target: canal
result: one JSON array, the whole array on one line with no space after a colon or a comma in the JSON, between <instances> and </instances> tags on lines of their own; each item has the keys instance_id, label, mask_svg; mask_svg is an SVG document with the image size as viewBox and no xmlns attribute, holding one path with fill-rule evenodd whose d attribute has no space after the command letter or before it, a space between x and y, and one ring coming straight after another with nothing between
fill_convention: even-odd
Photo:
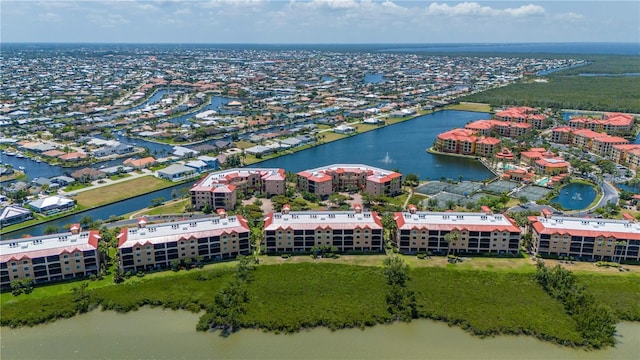
<instances>
[{"instance_id":1,"label":"canal","mask_svg":"<svg viewBox=\"0 0 640 360\"><path fill-rule=\"evenodd\" d=\"M216 333L203 333L194 331L199 315L184 311L175 311L144 307L139 310L124 314L97 310L49 324L17 329L2 328L1 352L3 360L18 359L247 359L511 359L567 359L584 360L607 359L626 360L636 359L640 351L640 323L618 323L617 345L613 348L595 351L568 348L541 341L529 336L498 336L483 339L469 334L457 327L450 327L444 323L425 320L376 326L364 329L348 329L332 332L325 328L310 329L291 335L268 333L257 330L242 330L225 339Z\"/></svg>"},{"instance_id":2,"label":"canal","mask_svg":"<svg viewBox=\"0 0 640 360\"><path fill-rule=\"evenodd\" d=\"M491 118L489 113L470 112L446 110L418 117L414 119L329 143L253 165L253 167L279 167L294 172L335 163L358 163L388 169L396 169L405 174L412 173L418 175L421 180L446 178L457 179L462 176L464 180L483 180L494 176L489 170L477 161L472 159L430 154L425 150L432 146L437 135L454 127L461 127L471 121ZM159 197L171 200L173 189L189 188L192 184L188 183L126 200L99 208L56 220L48 223L8 234L8 238L17 238L27 234L34 236L42 235L45 227L51 225L61 227L67 224L79 222L83 216L88 216L96 220L104 220L112 216L118 216L138 210L150 205L150 200ZM166 145L151 143L157 146L159 151ZM35 175L27 170L32 179Z\"/></svg>"}]
</instances>

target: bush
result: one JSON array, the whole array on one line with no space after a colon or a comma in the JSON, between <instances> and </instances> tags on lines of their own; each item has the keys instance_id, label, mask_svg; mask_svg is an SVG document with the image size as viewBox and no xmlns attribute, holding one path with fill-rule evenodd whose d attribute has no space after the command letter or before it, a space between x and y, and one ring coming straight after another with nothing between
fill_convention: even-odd
<instances>
[{"instance_id":1,"label":"bush","mask_svg":"<svg viewBox=\"0 0 640 360\"><path fill-rule=\"evenodd\" d=\"M418 259L422 259L421 260L426 258L426 254L420 253L418 253L417 256Z\"/></svg>"}]
</instances>

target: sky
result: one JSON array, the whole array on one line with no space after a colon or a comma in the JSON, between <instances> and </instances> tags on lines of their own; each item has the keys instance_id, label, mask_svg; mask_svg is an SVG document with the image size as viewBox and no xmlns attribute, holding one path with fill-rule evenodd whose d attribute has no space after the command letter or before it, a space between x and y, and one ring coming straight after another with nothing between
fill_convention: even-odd
<instances>
[{"instance_id":1,"label":"sky","mask_svg":"<svg viewBox=\"0 0 640 360\"><path fill-rule=\"evenodd\" d=\"M0 42L140 43L238 43L267 44L372 43L507 43L530 42L640 42L640 1L473 1L461 2L439 1L341 0L219 0L161 1L157 0L135 1L120 0L100 1L63 1L1 0L0 5Z\"/></svg>"}]
</instances>

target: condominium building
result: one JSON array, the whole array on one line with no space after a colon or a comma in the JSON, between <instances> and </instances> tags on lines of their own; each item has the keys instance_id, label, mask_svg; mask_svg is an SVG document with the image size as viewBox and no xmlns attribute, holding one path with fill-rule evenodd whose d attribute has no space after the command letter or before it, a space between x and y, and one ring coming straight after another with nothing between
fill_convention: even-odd
<instances>
[{"instance_id":1,"label":"condominium building","mask_svg":"<svg viewBox=\"0 0 640 360\"><path fill-rule=\"evenodd\" d=\"M595 153L602 156L611 156L612 152L613 146L618 145L629 144L628 140L624 138L594 131L589 129L573 129L565 126L554 128L552 131L551 142L570 144L581 149L594 152Z\"/></svg>"},{"instance_id":2,"label":"condominium building","mask_svg":"<svg viewBox=\"0 0 640 360\"><path fill-rule=\"evenodd\" d=\"M514 138L520 137L526 135L531 129L533 125L526 123L520 123L495 120L479 120L465 125L465 129L473 130L473 131L482 136L491 136L495 134L502 136Z\"/></svg>"},{"instance_id":3,"label":"condominium building","mask_svg":"<svg viewBox=\"0 0 640 360\"><path fill-rule=\"evenodd\" d=\"M118 236L118 251L120 260L119 264L121 271L141 271L155 269L168 268L174 260L196 259L200 258L204 261L209 261L232 258L242 254L250 254L250 230L245 219L240 215L228 216L224 210L219 209L217 217L204 218L159 224L148 224L145 218L140 219L137 227L123 228Z\"/></svg>"},{"instance_id":4,"label":"condominium building","mask_svg":"<svg viewBox=\"0 0 640 360\"><path fill-rule=\"evenodd\" d=\"M530 107L514 107L501 111L497 112L494 116L497 120L520 123L525 123L530 124L533 128L537 129L541 129L545 127L545 121L548 117L544 114L540 114L538 110Z\"/></svg>"},{"instance_id":5,"label":"condominium building","mask_svg":"<svg viewBox=\"0 0 640 360\"><path fill-rule=\"evenodd\" d=\"M280 213L270 213L266 218L264 228L264 234L266 245L266 251L270 253L311 251L313 247L334 246L340 251L383 251L383 228L380 217L374 212L362 211L361 205L355 205L353 211L318 211L290 212L289 206L285 205Z\"/></svg>"},{"instance_id":6,"label":"condominium building","mask_svg":"<svg viewBox=\"0 0 640 360\"><path fill-rule=\"evenodd\" d=\"M620 145L613 145L611 151L611 159L619 164L627 166L632 169L640 169L640 144L622 144Z\"/></svg>"},{"instance_id":7,"label":"condominium building","mask_svg":"<svg viewBox=\"0 0 640 360\"><path fill-rule=\"evenodd\" d=\"M597 132L605 132L609 134L630 134L633 128L634 118L632 114L612 113L608 114L601 118L590 118L580 117L569 120L569 127L573 129L588 129Z\"/></svg>"},{"instance_id":8,"label":"condominium building","mask_svg":"<svg viewBox=\"0 0 640 360\"><path fill-rule=\"evenodd\" d=\"M592 218L557 217L552 215L550 211L543 211L543 215L528 217L531 224L528 230L532 233L533 253L543 255L571 256L581 259L588 259L617 261L621 260L640 261L639 251L640 247L640 224L631 217L624 220L596 219Z\"/></svg>"},{"instance_id":9,"label":"condominium building","mask_svg":"<svg viewBox=\"0 0 640 360\"><path fill-rule=\"evenodd\" d=\"M322 197L327 196L333 193L343 191L357 191L362 190L367 193L373 195L386 195L393 196L401 192L402 180L402 174L391 171L360 164L335 164L303 171L297 173L297 185L300 190L315 194Z\"/></svg>"},{"instance_id":10,"label":"condominium building","mask_svg":"<svg viewBox=\"0 0 640 360\"><path fill-rule=\"evenodd\" d=\"M429 212L418 212L415 206L410 206L408 212L401 212L395 213L395 218L397 229L394 236L400 252L405 253L428 252L426 251L445 253L488 253L495 254L518 253L521 231L512 219L502 214L493 214L486 206L481 213ZM447 234L456 232L456 239L446 242Z\"/></svg>"},{"instance_id":11,"label":"condominium building","mask_svg":"<svg viewBox=\"0 0 640 360\"><path fill-rule=\"evenodd\" d=\"M438 135L434 146L435 150L443 152L460 154L463 155L472 155L486 157L494 154L499 151L500 140L492 137L478 136L474 130L468 129L454 129Z\"/></svg>"},{"instance_id":12,"label":"condominium building","mask_svg":"<svg viewBox=\"0 0 640 360\"><path fill-rule=\"evenodd\" d=\"M2 288L8 287L13 280L32 279L36 284L82 277L92 274L97 274L99 270L99 258L97 250L100 237L98 230L82 231L79 224L75 224L70 227L70 232L10 240L0 241L0 284Z\"/></svg>"},{"instance_id":13,"label":"condominium building","mask_svg":"<svg viewBox=\"0 0 640 360\"><path fill-rule=\"evenodd\" d=\"M199 180L190 190L191 198L191 204L194 209L200 210L207 206L211 209L217 209L221 208L232 211L235 207L237 199L237 191L241 191L247 194L255 192L266 195L281 195L285 194L286 189L285 185L286 181L286 177L284 169L269 168L236 168L212 173Z\"/></svg>"}]
</instances>

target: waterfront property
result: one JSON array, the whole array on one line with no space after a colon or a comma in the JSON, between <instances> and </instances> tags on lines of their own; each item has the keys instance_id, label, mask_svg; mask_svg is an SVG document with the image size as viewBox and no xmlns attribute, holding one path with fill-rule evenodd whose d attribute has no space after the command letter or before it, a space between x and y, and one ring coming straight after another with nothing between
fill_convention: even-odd
<instances>
[{"instance_id":1,"label":"waterfront property","mask_svg":"<svg viewBox=\"0 0 640 360\"><path fill-rule=\"evenodd\" d=\"M502 136L513 138L524 136L531 131L532 125L527 123L520 123L495 120L478 120L476 121L465 125L465 129L469 129L475 131L478 135L485 136L491 136L495 134Z\"/></svg>"},{"instance_id":2,"label":"waterfront property","mask_svg":"<svg viewBox=\"0 0 640 360\"><path fill-rule=\"evenodd\" d=\"M597 132L605 132L609 134L617 134L624 135L629 134L632 132L634 121L633 115L620 113L612 113L604 115L602 118L590 118L580 117L569 120L569 127L572 129L588 129Z\"/></svg>"},{"instance_id":3,"label":"waterfront property","mask_svg":"<svg viewBox=\"0 0 640 360\"><path fill-rule=\"evenodd\" d=\"M18 239L0 242L0 287L5 288L9 286L13 280L32 279L37 284L86 276L90 274L97 274L99 269L99 258L97 250L100 237L98 230L82 231L79 224L72 224L69 232L63 233Z\"/></svg>"},{"instance_id":4,"label":"waterfront property","mask_svg":"<svg viewBox=\"0 0 640 360\"><path fill-rule=\"evenodd\" d=\"M173 261L183 261L190 258L194 263L199 257L204 261L208 261L234 258L239 255L246 255L250 253L250 230L245 219L240 215L228 216L224 210L220 209L217 217L204 218L160 224L148 224L145 218L139 219L137 227L123 228L118 236L119 267L123 271L140 271L165 268L171 267Z\"/></svg>"},{"instance_id":5,"label":"waterfront property","mask_svg":"<svg viewBox=\"0 0 640 360\"><path fill-rule=\"evenodd\" d=\"M485 136L479 136L474 129L453 129L438 135L436 139L434 147L436 151L465 155L472 155L485 157L490 156L498 152L500 144L500 140L496 138Z\"/></svg>"},{"instance_id":6,"label":"waterfront property","mask_svg":"<svg viewBox=\"0 0 640 360\"><path fill-rule=\"evenodd\" d=\"M265 218L264 233L267 253L296 252L310 251L315 247L336 247L340 252L353 251L370 251L381 252L383 248L383 226L377 213L364 211L360 205L355 205L353 211L318 211L290 212L290 207L286 204L280 213L271 213Z\"/></svg>"},{"instance_id":7,"label":"waterfront property","mask_svg":"<svg viewBox=\"0 0 640 360\"><path fill-rule=\"evenodd\" d=\"M573 129L566 126L557 127L552 130L551 141L556 143L569 144L584 150L589 151L601 156L610 156L612 153L613 146L618 145L629 144L628 140L621 137L608 135L609 134L601 133L588 129Z\"/></svg>"},{"instance_id":8,"label":"waterfront property","mask_svg":"<svg viewBox=\"0 0 640 360\"><path fill-rule=\"evenodd\" d=\"M10 205L0 209L0 226L2 227L10 225L19 223L33 218L32 212L29 210L19 206L15 205Z\"/></svg>"},{"instance_id":9,"label":"waterfront property","mask_svg":"<svg viewBox=\"0 0 640 360\"><path fill-rule=\"evenodd\" d=\"M611 151L611 159L617 163L623 165L627 166L632 169L640 169L640 144L621 144L619 145L613 145Z\"/></svg>"},{"instance_id":10,"label":"waterfront property","mask_svg":"<svg viewBox=\"0 0 640 360\"><path fill-rule=\"evenodd\" d=\"M547 120L547 116L540 113L537 109L529 107L524 106L522 107L516 107L497 112L494 117L499 120L518 123L525 123L530 124L533 128L537 129L541 129L546 126L545 121Z\"/></svg>"},{"instance_id":11,"label":"waterfront property","mask_svg":"<svg viewBox=\"0 0 640 360\"><path fill-rule=\"evenodd\" d=\"M554 175L568 172L570 164L563 158L544 148L532 148L527 151L520 152L521 161L526 164L534 167L536 173L547 175Z\"/></svg>"},{"instance_id":12,"label":"waterfront property","mask_svg":"<svg viewBox=\"0 0 640 360\"><path fill-rule=\"evenodd\" d=\"M257 192L266 195L283 195L286 189L285 187L286 177L284 169L274 168L235 168L211 173L199 180L190 190L192 207L199 210L207 206L211 209L217 209L222 208L227 210L231 210L235 208L237 196L235 192L239 189L246 194Z\"/></svg>"},{"instance_id":13,"label":"waterfront property","mask_svg":"<svg viewBox=\"0 0 640 360\"><path fill-rule=\"evenodd\" d=\"M360 164L334 164L303 171L297 173L297 184L299 189L317 195L321 197L325 197L333 193L343 191L357 191L362 190L367 193L374 196L381 195L394 196L401 193L402 179L402 174L392 171L382 169Z\"/></svg>"},{"instance_id":14,"label":"waterfront property","mask_svg":"<svg viewBox=\"0 0 640 360\"><path fill-rule=\"evenodd\" d=\"M621 261L640 261L639 251L640 247L640 224L632 218L621 220L565 217L554 216L547 209L543 209L542 216L529 216L530 230L533 242L532 249L535 254L557 256L572 256L578 259Z\"/></svg>"},{"instance_id":15,"label":"waterfront property","mask_svg":"<svg viewBox=\"0 0 640 360\"><path fill-rule=\"evenodd\" d=\"M397 229L393 237L397 243L399 251L403 253L430 252L442 253L451 251L461 253L518 254L521 231L512 219L502 214L494 214L486 206L481 213L427 212L418 212L414 205L410 205L408 212L397 212L394 217L397 225ZM456 235L447 235L452 233Z\"/></svg>"}]
</instances>

